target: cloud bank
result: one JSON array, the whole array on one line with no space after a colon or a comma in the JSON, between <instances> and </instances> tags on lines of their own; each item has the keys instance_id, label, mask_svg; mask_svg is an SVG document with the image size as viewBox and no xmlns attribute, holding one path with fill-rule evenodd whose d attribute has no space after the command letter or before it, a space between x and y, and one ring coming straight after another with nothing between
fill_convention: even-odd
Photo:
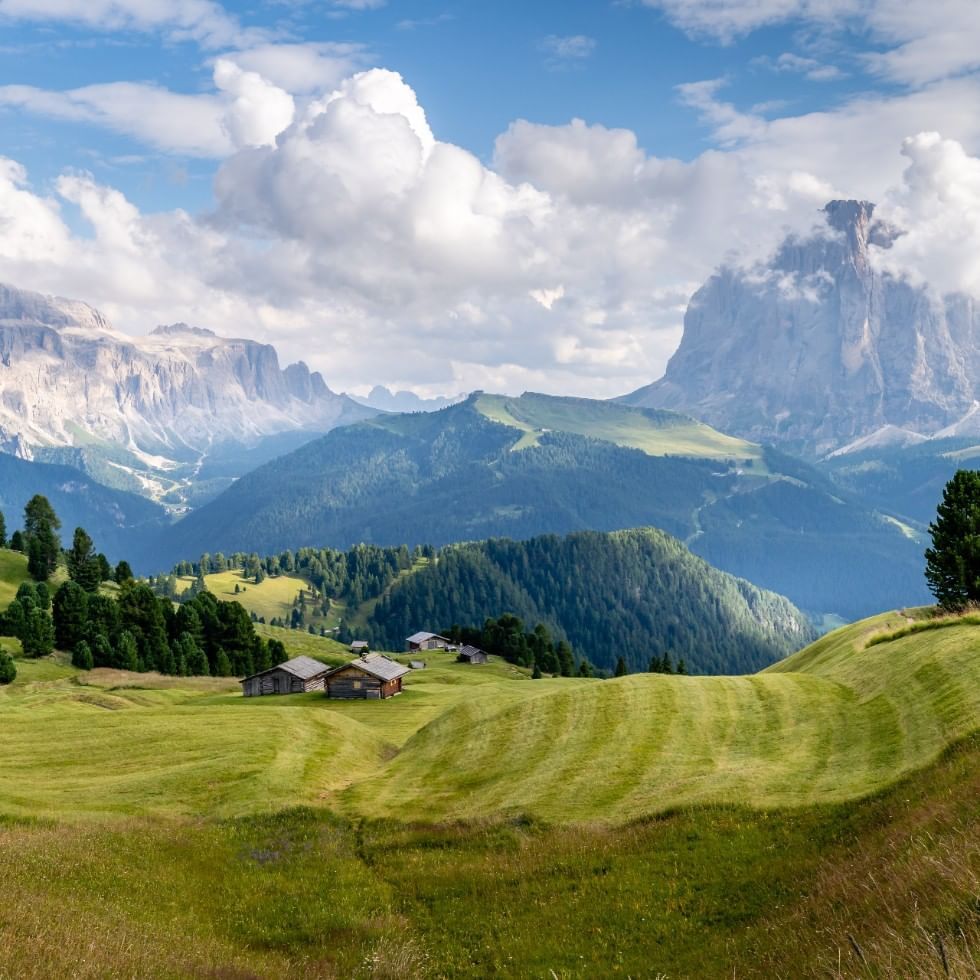
<instances>
[{"instance_id":1,"label":"cloud bank","mask_svg":"<svg viewBox=\"0 0 980 980\"><path fill-rule=\"evenodd\" d=\"M498 139L489 162L438 138L412 88L396 73L376 68L334 80L344 59L360 57L358 50L307 49L296 62L262 45L213 60L214 91L186 97L151 87L92 86L62 94L6 87L0 101L43 104L45 111L136 131L147 99L160 99L159 116L180 107L182 126L151 128L144 138L220 159L210 212L144 214L120 193L81 173L66 173L50 188L34 188L19 163L0 161L0 279L86 299L104 308L118 326L140 333L179 318L233 335L254 335L277 343L287 357L303 357L338 387L368 387L379 381L432 393L477 387L513 391L529 388L608 397L656 379L676 344L688 296L720 262L763 259L788 230L807 231L819 218L819 208L833 195L880 200L883 213L910 230L886 259L895 273L928 278L942 288L980 290L975 260L980 213L978 83L970 78L945 79L898 95L855 98L833 111L769 120L726 103L724 83L712 79L683 87L678 96L702 116L719 146L688 162L658 157L643 150L633 132L577 121L551 126L516 120Z\"/></svg>"}]
</instances>

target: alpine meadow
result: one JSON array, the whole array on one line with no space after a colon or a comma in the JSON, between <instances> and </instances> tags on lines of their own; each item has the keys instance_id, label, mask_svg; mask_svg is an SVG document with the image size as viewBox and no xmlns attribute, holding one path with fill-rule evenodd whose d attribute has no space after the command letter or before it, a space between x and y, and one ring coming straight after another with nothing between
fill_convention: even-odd
<instances>
[{"instance_id":1,"label":"alpine meadow","mask_svg":"<svg viewBox=\"0 0 980 980\"><path fill-rule=\"evenodd\" d=\"M444 5L427 0L331 0L297 3L0 0L0 859L0 980L308 980L702 980L980 980L980 266L980 22L972 0L635 0Z\"/></svg>"}]
</instances>

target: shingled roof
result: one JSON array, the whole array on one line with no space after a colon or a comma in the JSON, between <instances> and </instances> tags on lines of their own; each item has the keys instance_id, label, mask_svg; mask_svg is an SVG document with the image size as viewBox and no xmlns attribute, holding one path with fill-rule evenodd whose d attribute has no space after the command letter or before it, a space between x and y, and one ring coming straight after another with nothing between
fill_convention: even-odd
<instances>
[{"instance_id":1,"label":"shingled roof","mask_svg":"<svg viewBox=\"0 0 980 980\"><path fill-rule=\"evenodd\" d=\"M375 653L370 653L346 665L360 669L384 681L390 681L409 673L409 668L402 665L382 655Z\"/></svg>"},{"instance_id":2,"label":"shingled roof","mask_svg":"<svg viewBox=\"0 0 980 980\"><path fill-rule=\"evenodd\" d=\"M446 641L447 643L451 642L448 638L434 633L424 631L420 631L410 636L406 639L406 643L421 643L431 639L438 639Z\"/></svg>"},{"instance_id":3,"label":"shingled roof","mask_svg":"<svg viewBox=\"0 0 980 980\"><path fill-rule=\"evenodd\" d=\"M304 680L308 680L328 672L331 668L319 661L306 656L300 656L250 676L258 677L276 670L282 670ZM243 682L252 678L244 678Z\"/></svg>"}]
</instances>

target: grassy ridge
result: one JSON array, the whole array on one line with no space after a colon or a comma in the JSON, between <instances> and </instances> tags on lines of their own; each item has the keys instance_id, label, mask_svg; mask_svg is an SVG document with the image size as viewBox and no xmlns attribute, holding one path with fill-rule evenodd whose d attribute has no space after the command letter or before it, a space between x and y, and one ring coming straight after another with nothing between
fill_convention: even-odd
<instances>
[{"instance_id":1,"label":"grassy ridge","mask_svg":"<svg viewBox=\"0 0 980 980\"><path fill-rule=\"evenodd\" d=\"M636 675L599 685L567 684L545 696L503 707L487 699L463 703L418 733L383 772L346 792L343 803L359 814L416 818L473 818L496 812L530 813L549 820L623 820L690 804L750 801L761 808L836 802L870 793L934 759L950 742L976 729L980 720L980 657L976 656L977 630L966 624L864 648L867 638L903 618L893 614L841 629L761 675L727 678Z\"/></svg>"},{"instance_id":2,"label":"grassy ridge","mask_svg":"<svg viewBox=\"0 0 980 980\"><path fill-rule=\"evenodd\" d=\"M519 430L524 434L512 448L517 450L539 445L540 435L550 431L566 432L612 443L621 447L634 448L653 456L673 455L699 458L751 460L759 464L758 475L765 475L762 449L758 445L723 433L691 418L671 412L632 408L624 405L576 398L562 398L526 393L517 398L484 394L477 397L475 404L478 411L492 420Z\"/></svg>"}]
</instances>

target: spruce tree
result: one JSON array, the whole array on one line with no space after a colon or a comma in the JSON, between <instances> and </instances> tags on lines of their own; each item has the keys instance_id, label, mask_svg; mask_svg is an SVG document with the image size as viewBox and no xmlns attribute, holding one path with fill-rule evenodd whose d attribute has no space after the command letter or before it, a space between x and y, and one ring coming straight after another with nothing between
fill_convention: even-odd
<instances>
[{"instance_id":1,"label":"spruce tree","mask_svg":"<svg viewBox=\"0 0 980 980\"><path fill-rule=\"evenodd\" d=\"M615 670L615 676L618 677L626 676L628 672L627 666L624 658L621 654L617 659Z\"/></svg>"},{"instance_id":2,"label":"spruce tree","mask_svg":"<svg viewBox=\"0 0 980 980\"><path fill-rule=\"evenodd\" d=\"M94 547L92 539L83 528L77 527L74 532L72 546L66 554L66 560L69 578L80 586L88 593L97 592L102 580L102 571Z\"/></svg>"},{"instance_id":3,"label":"spruce tree","mask_svg":"<svg viewBox=\"0 0 980 980\"><path fill-rule=\"evenodd\" d=\"M46 581L55 570L60 553L60 542L56 533L62 526L49 501L43 495L34 495L25 507L24 536L27 542L28 572L35 581Z\"/></svg>"},{"instance_id":4,"label":"spruce tree","mask_svg":"<svg viewBox=\"0 0 980 980\"><path fill-rule=\"evenodd\" d=\"M6 685L11 683L16 677L17 672L15 663L12 657L4 650L0 649L0 685Z\"/></svg>"},{"instance_id":5,"label":"spruce tree","mask_svg":"<svg viewBox=\"0 0 980 980\"><path fill-rule=\"evenodd\" d=\"M120 635L115 648L112 665L118 669L134 671L139 670L139 660L136 639L130 631L124 630Z\"/></svg>"},{"instance_id":6,"label":"spruce tree","mask_svg":"<svg viewBox=\"0 0 980 980\"><path fill-rule=\"evenodd\" d=\"M22 553L25 551L25 545L22 531L18 529L14 531L10 539L9 546L11 550Z\"/></svg>"},{"instance_id":7,"label":"spruce tree","mask_svg":"<svg viewBox=\"0 0 980 980\"><path fill-rule=\"evenodd\" d=\"M88 595L78 582L68 581L61 585L55 595L53 603L53 617L57 646L63 650L74 650L86 634L88 619Z\"/></svg>"},{"instance_id":8,"label":"spruce tree","mask_svg":"<svg viewBox=\"0 0 980 980\"><path fill-rule=\"evenodd\" d=\"M2 512L0 512L0 548L7 548L6 525L5 518Z\"/></svg>"},{"instance_id":9,"label":"spruce tree","mask_svg":"<svg viewBox=\"0 0 980 980\"><path fill-rule=\"evenodd\" d=\"M94 665L94 660L91 648L85 640L80 640L74 648L72 654L72 665L81 670L92 670Z\"/></svg>"},{"instance_id":10,"label":"spruce tree","mask_svg":"<svg viewBox=\"0 0 980 980\"><path fill-rule=\"evenodd\" d=\"M117 565L114 574L114 579L118 584L122 584L123 582L132 580L134 576L128 561L122 560Z\"/></svg>"},{"instance_id":11,"label":"spruce tree","mask_svg":"<svg viewBox=\"0 0 980 980\"><path fill-rule=\"evenodd\" d=\"M90 645L93 657L93 662L95 667L110 667L115 665L115 653L110 638L105 634L100 633L95 635L91 640Z\"/></svg>"},{"instance_id":12,"label":"spruce tree","mask_svg":"<svg viewBox=\"0 0 980 980\"><path fill-rule=\"evenodd\" d=\"M980 471L959 470L946 485L936 518L929 528L933 546L925 551L926 565L925 576L930 589L941 607L948 610L959 609L972 602L980 602Z\"/></svg>"},{"instance_id":13,"label":"spruce tree","mask_svg":"<svg viewBox=\"0 0 980 980\"><path fill-rule=\"evenodd\" d=\"M219 649L216 659L213 673L216 676L222 677L233 676L233 672L232 665L227 653L223 649Z\"/></svg>"}]
</instances>

